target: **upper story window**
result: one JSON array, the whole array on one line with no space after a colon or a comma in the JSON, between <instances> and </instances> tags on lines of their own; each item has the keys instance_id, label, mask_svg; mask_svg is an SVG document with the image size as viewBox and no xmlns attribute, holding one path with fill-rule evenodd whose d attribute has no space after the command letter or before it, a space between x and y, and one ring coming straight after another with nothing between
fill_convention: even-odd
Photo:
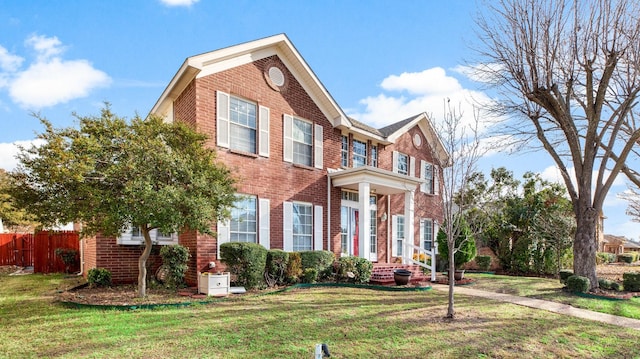
<instances>
[{"instance_id":1,"label":"upper story window","mask_svg":"<svg viewBox=\"0 0 640 359\"><path fill-rule=\"evenodd\" d=\"M409 159L408 155L400 153L398 153L397 161L397 165L396 169L398 174L407 175L409 174Z\"/></svg>"},{"instance_id":2,"label":"upper story window","mask_svg":"<svg viewBox=\"0 0 640 359\"><path fill-rule=\"evenodd\" d=\"M239 196L234 205L234 207L231 212L231 216L229 232L229 240L232 242L244 242L257 243L257 198L254 196Z\"/></svg>"},{"instance_id":3,"label":"upper story window","mask_svg":"<svg viewBox=\"0 0 640 359\"><path fill-rule=\"evenodd\" d=\"M312 147L313 135L312 130L313 126L310 122L304 121L294 117L293 122L292 134L293 142L293 163L301 164L308 166L312 166L312 153L313 145Z\"/></svg>"},{"instance_id":4,"label":"upper story window","mask_svg":"<svg viewBox=\"0 0 640 359\"><path fill-rule=\"evenodd\" d=\"M348 136L342 136L341 143L341 166L344 167L348 167L348 155L349 149Z\"/></svg>"},{"instance_id":5,"label":"upper story window","mask_svg":"<svg viewBox=\"0 0 640 359\"><path fill-rule=\"evenodd\" d=\"M257 125L256 114L257 108L256 104L231 96L229 106L230 104L229 118L230 122L229 135L229 148L237 150L252 153L256 153L256 129Z\"/></svg>"},{"instance_id":6,"label":"upper story window","mask_svg":"<svg viewBox=\"0 0 640 359\"><path fill-rule=\"evenodd\" d=\"M431 163L425 162L423 164L423 178L425 181L424 185L425 191L423 192L433 194L434 192L434 173L433 166Z\"/></svg>"},{"instance_id":7,"label":"upper story window","mask_svg":"<svg viewBox=\"0 0 640 359\"><path fill-rule=\"evenodd\" d=\"M367 143L356 140L353 140L353 160L352 160L354 168L367 165Z\"/></svg>"},{"instance_id":8,"label":"upper story window","mask_svg":"<svg viewBox=\"0 0 640 359\"><path fill-rule=\"evenodd\" d=\"M378 150L377 146L373 145L375 146L371 146L370 150L371 154L371 164L369 164L373 167L378 167Z\"/></svg>"}]
</instances>

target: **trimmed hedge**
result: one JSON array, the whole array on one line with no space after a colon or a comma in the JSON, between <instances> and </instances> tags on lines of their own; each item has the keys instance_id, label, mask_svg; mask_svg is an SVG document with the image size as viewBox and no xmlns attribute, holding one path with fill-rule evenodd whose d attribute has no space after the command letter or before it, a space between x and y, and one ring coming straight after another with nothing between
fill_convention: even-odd
<instances>
[{"instance_id":1,"label":"trimmed hedge","mask_svg":"<svg viewBox=\"0 0 640 359\"><path fill-rule=\"evenodd\" d=\"M266 265L267 251L263 246L255 243L233 242L222 243L220 247L221 260L225 263L231 272L237 276L236 284L250 289L264 285L264 273Z\"/></svg>"},{"instance_id":2,"label":"trimmed hedge","mask_svg":"<svg viewBox=\"0 0 640 359\"><path fill-rule=\"evenodd\" d=\"M303 272L302 281L303 283L307 283L311 284L316 283L316 282L318 278L318 271L314 268L305 268Z\"/></svg>"},{"instance_id":3,"label":"trimmed hedge","mask_svg":"<svg viewBox=\"0 0 640 359\"><path fill-rule=\"evenodd\" d=\"M599 288L608 290L612 289L614 281L603 278L598 278Z\"/></svg>"},{"instance_id":4,"label":"trimmed hedge","mask_svg":"<svg viewBox=\"0 0 640 359\"><path fill-rule=\"evenodd\" d=\"M640 291L640 272L628 272L623 274L623 285L625 290L629 291L636 292Z\"/></svg>"},{"instance_id":5,"label":"trimmed hedge","mask_svg":"<svg viewBox=\"0 0 640 359\"><path fill-rule=\"evenodd\" d=\"M160 250L160 255L162 258L163 265L168 269L166 281L166 286L170 288L180 288L185 286L185 274L188 268L187 264L190 256L189 250L185 247L180 245L170 245L168 246L163 246Z\"/></svg>"},{"instance_id":6,"label":"trimmed hedge","mask_svg":"<svg viewBox=\"0 0 640 359\"><path fill-rule=\"evenodd\" d=\"M312 268L316 270L320 279L328 277L332 274L332 265L335 259L334 253L329 251L302 251L298 253L300 253L302 269L303 271L309 268Z\"/></svg>"},{"instance_id":7,"label":"trimmed hedge","mask_svg":"<svg viewBox=\"0 0 640 359\"><path fill-rule=\"evenodd\" d=\"M360 283L365 283L369 282L374 264L367 259L354 256L340 257L335 263L336 273L336 281Z\"/></svg>"},{"instance_id":8,"label":"trimmed hedge","mask_svg":"<svg viewBox=\"0 0 640 359\"><path fill-rule=\"evenodd\" d=\"M612 253L604 252L597 252L596 255L596 263L599 264L603 264L614 263L616 260L616 255Z\"/></svg>"},{"instance_id":9,"label":"trimmed hedge","mask_svg":"<svg viewBox=\"0 0 640 359\"><path fill-rule=\"evenodd\" d=\"M93 268L88 271L87 276L87 281L91 287L110 287L112 283L111 277L111 273L108 269L102 268Z\"/></svg>"},{"instance_id":10,"label":"trimmed hedge","mask_svg":"<svg viewBox=\"0 0 640 359\"><path fill-rule=\"evenodd\" d=\"M590 280L586 277L579 276L573 275L567 278L566 284L567 282L567 287L571 292L576 293L585 293L589 290L590 284Z\"/></svg>"},{"instance_id":11,"label":"trimmed hedge","mask_svg":"<svg viewBox=\"0 0 640 359\"><path fill-rule=\"evenodd\" d=\"M634 261L634 255L630 253L624 253L622 254L618 254L617 258L619 262L626 263L633 263Z\"/></svg>"},{"instance_id":12,"label":"trimmed hedge","mask_svg":"<svg viewBox=\"0 0 640 359\"><path fill-rule=\"evenodd\" d=\"M571 276L573 276L573 271L569 270L560 270L559 273L559 278L561 283L565 285L567 284L567 279Z\"/></svg>"},{"instance_id":13,"label":"trimmed hedge","mask_svg":"<svg viewBox=\"0 0 640 359\"><path fill-rule=\"evenodd\" d=\"M481 271L488 271L491 265L491 256L485 255L477 255L475 259L476 263Z\"/></svg>"},{"instance_id":14,"label":"trimmed hedge","mask_svg":"<svg viewBox=\"0 0 640 359\"><path fill-rule=\"evenodd\" d=\"M267 252L266 266L265 271L265 280L268 286L272 287L276 285L281 285L285 284L286 278L286 273L287 267L289 260L289 252L284 251L279 249L272 249Z\"/></svg>"}]
</instances>

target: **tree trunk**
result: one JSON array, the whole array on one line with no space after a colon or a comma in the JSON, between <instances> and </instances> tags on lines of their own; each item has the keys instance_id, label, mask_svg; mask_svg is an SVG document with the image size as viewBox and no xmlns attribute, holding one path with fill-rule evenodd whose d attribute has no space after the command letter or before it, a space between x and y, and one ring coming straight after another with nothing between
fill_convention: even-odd
<instances>
[{"instance_id":1,"label":"tree trunk","mask_svg":"<svg viewBox=\"0 0 640 359\"><path fill-rule=\"evenodd\" d=\"M149 258L151 251L153 245L150 236L150 231L146 224L140 227L145 241L145 247L139 259L138 267L139 271L138 278L138 297L142 298L146 296L146 273L147 275L146 264L148 258Z\"/></svg>"},{"instance_id":2,"label":"tree trunk","mask_svg":"<svg viewBox=\"0 0 640 359\"><path fill-rule=\"evenodd\" d=\"M596 230L597 216L598 211L591 207L584 209L579 208L577 212L578 214L576 220L577 225L574 243L574 274L580 276L587 277L590 281L590 290L598 288L598 282L596 272L596 262L597 240Z\"/></svg>"},{"instance_id":3,"label":"tree trunk","mask_svg":"<svg viewBox=\"0 0 640 359\"><path fill-rule=\"evenodd\" d=\"M448 270L449 289L448 294L448 306L446 318L455 319L454 300L455 272L455 263L454 259L455 249L455 241L448 240L447 238L449 251L448 252L448 263L449 261ZM451 235L447 237L452 237Z\"/></svg>"}]
</instances>

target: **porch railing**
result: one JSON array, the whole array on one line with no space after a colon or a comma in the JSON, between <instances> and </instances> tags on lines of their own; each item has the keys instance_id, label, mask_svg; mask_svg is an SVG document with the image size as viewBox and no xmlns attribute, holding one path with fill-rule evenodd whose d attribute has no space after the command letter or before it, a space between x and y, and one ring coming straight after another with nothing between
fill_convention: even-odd
<instances>
[{"instance_id":1,"label":"porch railing","mask_svg":"<svg viewBox=\"0 0 640 359\"><path fill-rule=\"evenodd\" d=\"M438 253L436 244L431 250L427 250L415 245L408 243L404 243L403 248L403 264L412 264L420 266L427 269L431 272L431 280L433 283L436 279L436 256Z\"/></svg>"}]
</instances>

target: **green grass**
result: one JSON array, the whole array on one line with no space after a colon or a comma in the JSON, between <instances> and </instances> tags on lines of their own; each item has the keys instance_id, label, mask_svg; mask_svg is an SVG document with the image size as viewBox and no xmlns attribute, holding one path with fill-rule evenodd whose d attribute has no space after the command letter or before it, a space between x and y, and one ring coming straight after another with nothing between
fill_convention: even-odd
<instances>
[{"instance_id":1,"label":"green grass","mask_svg":"<svg viewBox=\"0 0 640 359\"><path fill-rule=\"evenodd\" d=\"M389 292L364 289L320 287L309 289L298 289L270 295L247 295L216 303L182 308L124 311L85 309L67 309L54 301L55 292L66 287L69 280L59 275L10 277L0 274L0 356L8 358L122 358L248 358L311 358L316 343L328 343L333 358L495 358L532 358L577 357L608 358L640 356L640 332L513 305L464 296L456 296L457 319L453 321L442 319L446 312L446 293L434 291L418 292Z\"/></svg>"},{"instance_id":2,"label":"green grass","mask_svg":"<svg viewBox=\"0 0 640 359\"><path fill-rule=\"evenodd\" d=\"M599 312L631 318L640 319L640 298L635 297L628 300L618 300L590 298L585 298L577 296L562 290L563 285L556 279L528 277L523 277L483 274L466 274L468 277L478 279L476 283L471 286L476 289L516 295L521 296L547 300L571 305L575 307L591 310Z\"/></svg>"}]
</instances>

